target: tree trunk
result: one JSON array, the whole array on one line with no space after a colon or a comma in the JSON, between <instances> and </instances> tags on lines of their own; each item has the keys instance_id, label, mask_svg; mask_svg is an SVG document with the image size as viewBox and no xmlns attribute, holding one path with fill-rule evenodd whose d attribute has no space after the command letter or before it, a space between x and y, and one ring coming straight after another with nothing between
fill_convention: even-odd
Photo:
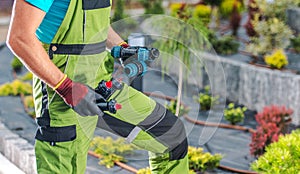
<instances>
[{"instance_id":1,"label":"tree trunk","mask_svg":"<svg viewBox=\"0 0 300 174\"><path fill-rule=\"evenodd\" d=\"M179 76L177 94L177 100L176 107L176 111L175 115L178 116L179 116L180 108L181 101L183 81L183 75L182 68L182 64L180 64L179 69Z\"/></svg>"}]
</instances>

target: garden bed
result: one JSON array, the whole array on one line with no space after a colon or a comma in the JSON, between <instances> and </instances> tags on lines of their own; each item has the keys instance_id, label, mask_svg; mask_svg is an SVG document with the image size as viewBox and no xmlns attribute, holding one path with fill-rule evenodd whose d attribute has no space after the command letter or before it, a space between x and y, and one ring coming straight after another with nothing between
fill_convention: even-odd
<instances>
[{"instance_id":1,"label":"garden bed","mask_svg":"<svg viewBox=\"0 0 300 174\"><path fill-rule=\"evenodd\" d=\"M224 154L224 158L221 162L221 164L227 166L245 170L249 170L249 164L253 159L249 154L250 134L246 132L228 129L218 128L217 130L210 139L204 146L205 151L209 151L212 153L219 153ZM26 114L22 105L19 97L0 97L0 101L1 121L12 131L28 141L33 145L35 131L37 127L33 119ZM108 169L103 166L98 165L98 160L90 156L88 162L87 173L91 174L94 173L99 173L99 171L107 173L120 173L125 174L129 172L117 166L110 169ZM182 118L183 122L189 130L189 144L195 146L199 146L202 142L200 135L204 127L193 124ZM127 156L128 162L127 164L138 169L148 166L147 153L144 151L137 151L130 156ZM150 73L146 75L145 85L145 91L158 90L150 86L157 86L153 82L161 83L160 82L161 77L156 74L158 73ZM13 80L12 71L9 66L1 67L2 74L1 79L1 83ZM2 57L0 65L9 64L12 59L12 55L6 47L0 50ZM172 83L160 90L166 94L172 96L176 93L176 86ZM97 129L96 131L96 135L103 136L110 136L115 137L115 136L103 130ZM218 168L216 171L210 171L213 173L232 173ZM198 119L205 119L205 115L201 113ZM245 121L244 124L248 124Z\"/></svg>"}]
</instances>

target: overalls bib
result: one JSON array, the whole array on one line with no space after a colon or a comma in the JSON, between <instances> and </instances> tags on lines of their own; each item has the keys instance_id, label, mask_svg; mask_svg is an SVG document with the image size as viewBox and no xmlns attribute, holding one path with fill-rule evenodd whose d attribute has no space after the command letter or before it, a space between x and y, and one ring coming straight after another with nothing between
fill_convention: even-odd
<instances>
[{"instance_id":1,"label":"overalls bib","mask_svg":"<svg viewBox=\"0 0 300 174\"><path fill-rule=\"evenodd\" d=\"M124 84L122 90L116 92L110 97L117 100L118 103L122 104L122 109L118 110L116 114L105 113L104 117L91 116L83 117L74 112L62 99L58 94L35 76L33 81L34 93L34 97L37 120L39 127L37 131L35 148L38 173L81 174L85 173L87 153L96 125L101 128L109 131L125 138L134 144L144 149L152 152L150 155L150 165L153 173L161 174L174 173L183 174L188 173L187 150L187 143L183 125L179 119L162 106L140 92ZM53 63L72 80L86 84L94 89L101 80L110 80L113 72L114 60L109 56L106 50L106 42L109 24L111 4L110 0L71 0L65 17L51 44L44 44L45 49Z\"/></svg>"}]
</instances>

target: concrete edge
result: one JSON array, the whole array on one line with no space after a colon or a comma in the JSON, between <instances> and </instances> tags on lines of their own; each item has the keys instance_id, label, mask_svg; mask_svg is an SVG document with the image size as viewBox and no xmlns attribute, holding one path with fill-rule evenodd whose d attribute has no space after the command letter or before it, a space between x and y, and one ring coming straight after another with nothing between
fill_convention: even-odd
<instances>
[{"instance_id":1,"label":"concrete edge","mask_svg":"<svg viewBox=\"0 0 300 174\"><path fill-rule=\"evenodd\" d=\"M0 174L25 174L25 173L12 163L5 157L0 153Z\"/></svg>"},{"instance_id":2,"label":"concrete edge","mask_svg":"<svg viewBox=\"0 0 300 174\"><path fill-rule=\"evenodd\" d=\"M32 144L31 144L26 140L22 138L18 135L9 130L0 120L0 151L7 160L6 163L11 165L8 166L15 166L21 171L25 174L37 174L35 157L34 148ZM10 169L14 169L5 165L7 167L3 167L1 162L0 167L0 174L12 173L16 173L17 172L6 171L4 170Z\"/></svg>"}]
</instances>

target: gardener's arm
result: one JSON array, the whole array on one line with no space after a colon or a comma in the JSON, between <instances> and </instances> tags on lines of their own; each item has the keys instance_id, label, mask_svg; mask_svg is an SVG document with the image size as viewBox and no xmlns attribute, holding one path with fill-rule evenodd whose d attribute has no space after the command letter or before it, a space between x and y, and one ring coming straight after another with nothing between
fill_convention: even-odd
<instances>
[{"instance_id":1,"label":"gardener's arm","mask_svg":"<svg viewBox=\"0 0 300 174\"><path fill-rule=\"evenodd\" d=\"M42 80L50 86L53 87L58 84L61 79L63 79L64 75L51 61L48 55L44 49L41 43L37 38L35 34L37 27L39 26L45 15L45 12L29 4L23 0L16 0L11 22L9 32L7 39L7 43L10 48L19 58L27 68L31 71Z\"/></svg>"},{"instance_id":2,"label":"gardener's arm","mask_svg":"<svg viewBox=\"0 0 300 174\"><path fill-rule=\"evenodd\" d=\"M108 34L107 43L107 47L110 49L114 46L122 44L125 41L111 28L113 27L109 27Z\"/></svg>"}]
</instances>

